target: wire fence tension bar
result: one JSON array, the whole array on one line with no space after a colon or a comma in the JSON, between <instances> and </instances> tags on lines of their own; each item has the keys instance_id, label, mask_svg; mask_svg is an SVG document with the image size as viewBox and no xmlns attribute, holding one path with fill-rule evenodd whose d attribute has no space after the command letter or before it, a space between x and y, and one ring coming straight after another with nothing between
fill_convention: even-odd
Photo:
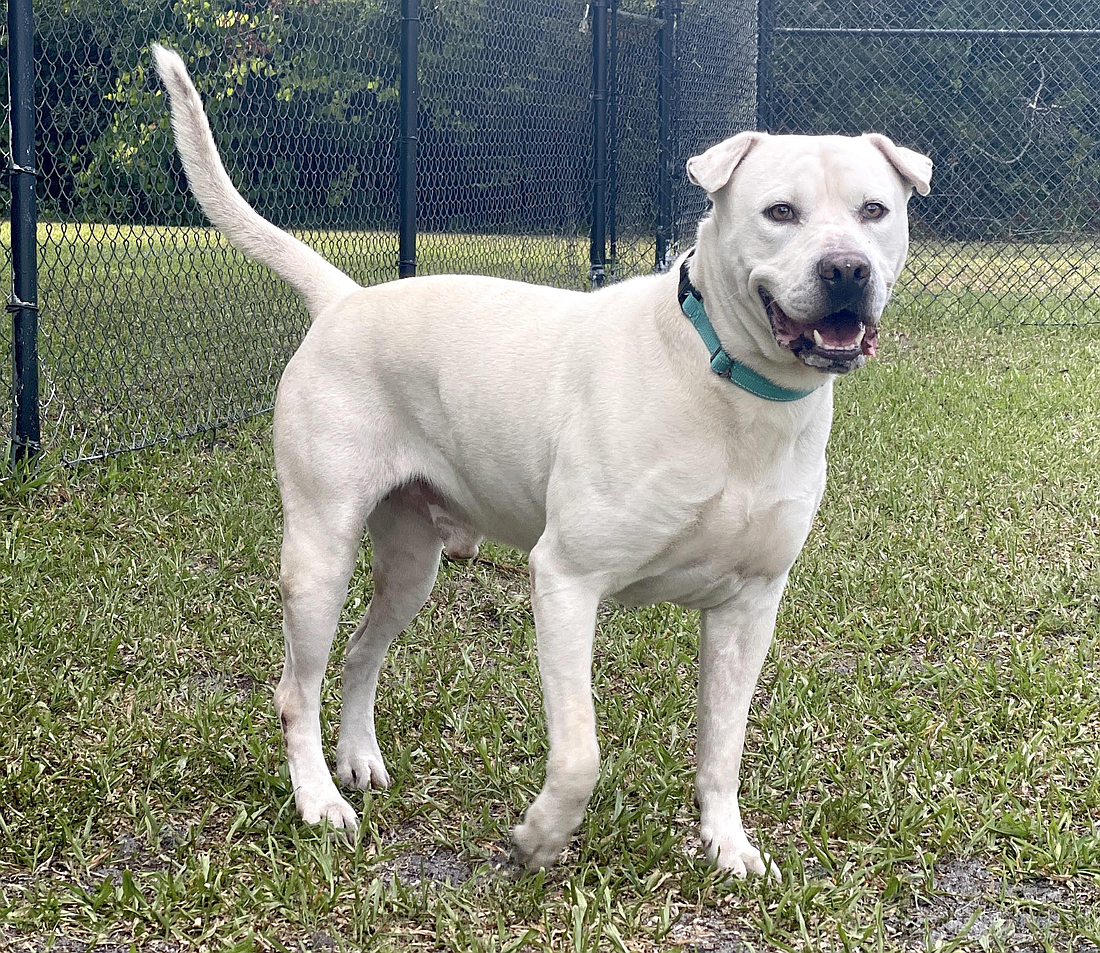
<instances>
[{"instance_id":1,"label":"wire fence tension bar","mask_svg":"<svg viewBox=\"0 0 1100 953\"><path fill-rule=\"evenodd\" d=\"M398 272L399 278L413 277L416 273L416 227L418 115L418 69L419 13L418 0L402 0L401 12L400 61L400 140L399 175L399 255Z\"/></svg>"}]
</instances>

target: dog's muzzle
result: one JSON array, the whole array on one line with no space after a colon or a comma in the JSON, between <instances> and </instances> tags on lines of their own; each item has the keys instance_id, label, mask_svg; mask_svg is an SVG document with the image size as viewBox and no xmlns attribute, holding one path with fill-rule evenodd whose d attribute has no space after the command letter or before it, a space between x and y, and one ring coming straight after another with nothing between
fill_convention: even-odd
<instances>
[{"instance_id":1,"label":"dog's muzzle","mask_svg":"<svg viewBox=\"0 0 1100 953\"><path fill-rule=\"evenodd\" d=\"M758 292L769 318L774 338L779 346L789 350L807 366L833 373L847 373L860 367L877 352L877 325L875 321L860 314L856 307L845 307L827 314L817 320L805 322L791 318L762 286Z\"/></svg>"}]
</instances>

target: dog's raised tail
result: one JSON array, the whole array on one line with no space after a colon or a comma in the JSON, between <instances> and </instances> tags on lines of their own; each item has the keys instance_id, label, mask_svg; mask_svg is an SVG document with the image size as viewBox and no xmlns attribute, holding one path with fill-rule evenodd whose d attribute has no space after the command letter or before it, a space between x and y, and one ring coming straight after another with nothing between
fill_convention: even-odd
<instances>
[{"instance_id":1,"label":"dog's raised tail","mask_svg":"<svg viewBox=\"0 0 1100 953\"><path fill-rule=\"evenodd\" d=\"M238 192L227 174L215 145L201 99L180 56L159 44L152 44L151 49L157 70L169 95L171 119L176 145L193 194L210 221L246 256L270 268L293 287L306 303L312 319L328 304L359 288L358 284L312 249L259 215Z\"/></svg>"}]
</instances>

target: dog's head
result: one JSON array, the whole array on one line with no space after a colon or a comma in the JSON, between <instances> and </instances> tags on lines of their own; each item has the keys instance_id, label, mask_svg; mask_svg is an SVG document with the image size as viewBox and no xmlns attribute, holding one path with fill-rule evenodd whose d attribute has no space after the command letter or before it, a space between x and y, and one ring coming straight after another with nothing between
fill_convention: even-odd
<instances>
[{"instance_id":1,"label":"dog's head","mask_svg":"<svg viewBox=\"0 0 1100 953\"><path fill-rule=\"evenodd\" d=\"M716 296L745 317L746 329L762 348L777 347L811 368L843 374L862 365L876 350L879 319L905 261L908 248L907 203L913 191L928 194L932 167L931 160L882 136L775 136L747 131L720 143L687 162L690 181L708 191L714 211L700 226L699 253L707 259L703 266L710 287L701 288L706 300Z\"/></svg>"}]
</instances>

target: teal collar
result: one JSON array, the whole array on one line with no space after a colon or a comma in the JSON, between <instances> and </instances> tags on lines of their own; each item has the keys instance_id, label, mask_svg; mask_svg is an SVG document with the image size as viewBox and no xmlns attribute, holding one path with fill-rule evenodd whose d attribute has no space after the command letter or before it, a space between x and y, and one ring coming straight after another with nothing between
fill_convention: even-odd
<instances>
[{"instance_id":1,"label":"teal collar","mask_svg":"<svg viewBox=\"0 0 1100 953\"><path fill-rule=\"evenodd\" d=\"M732 357L723 347L706 313L701 293L691 284L688 272L688 264L694 252L690 252L681 265L678 297L681 308L699 334L711 355L710 366L715 373L726 378L744 390L766 400L785 402L799 400L812 394L817 388L801 390L782 387Z\"/></svg>"}]
</instances>

